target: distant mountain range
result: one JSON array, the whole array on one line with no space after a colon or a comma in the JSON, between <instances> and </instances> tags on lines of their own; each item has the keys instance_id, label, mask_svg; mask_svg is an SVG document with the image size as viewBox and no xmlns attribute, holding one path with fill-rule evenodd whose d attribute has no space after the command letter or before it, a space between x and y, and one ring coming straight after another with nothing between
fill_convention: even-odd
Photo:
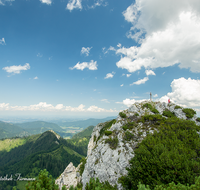
<instances>
[{"instance_id":1,"label":"distant mountain range","mask_svg":"<svg viewBox=\"0 0 200 190\"><path fill-rule=\"evenodd\" d=\"M40 134L46 131L51 130L55 131L58 134L63 138L67 136L71 137L75 134L71 132L70 133L66 132L66 129L71 127L79 129L85 129L89 126L95 126L99 123L107 121L113 119L113 117L106 117L108 118L98 119L91 119L76 121L71 122L67 122L57 121L57 123L53 123L44 121L36 121L21 123L14 123L16 124L4 122L0 121L0 139L7 138L15 137L18 136L18 137L29 136L35 134Z\"/></svg>"},{"instance_id":2,"label":"distant mountain range","mask_svg":"<svg viewBox=\"0 0 200 190\"><path fill-rule=\"evenodd\" d=\"M62 127L78 127L83 129L87 128L87 127L92 125L95 126L99 123L102 123L113 119L117 117L115 116L116 117L112 116L114 117L108 117L100 119L96 119L92 118L84 120L75 121L69 122L59 122L59 121L55 123Z\"/></svg>"},{"instance_id":3,"label":"distant mountain range","mask_svg":"<svg viewBox=\"0 0 200 190\"><path fill-rule=\"evenodd\" d=\"M16 136L20 137L27 136L35 134L40 134L44 132L49 130L53 130L59 133L60 131L61 133L63 129L56 124L42 121L38 121L22 123L15 123L17 124L8 123L0 121L0 139L7 138L16 137Z\"/></svg>"}]
</instances>

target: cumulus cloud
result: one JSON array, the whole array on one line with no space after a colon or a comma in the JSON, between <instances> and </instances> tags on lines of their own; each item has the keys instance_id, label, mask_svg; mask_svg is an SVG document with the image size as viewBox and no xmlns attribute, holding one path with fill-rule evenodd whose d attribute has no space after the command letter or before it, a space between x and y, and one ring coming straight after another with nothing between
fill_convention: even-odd
<instances>
[{"instance_id":1,"label":"cumulus cloud","mask_svg":"<svg viewBox=\"0 0 200 190\"><path fill-rule=\"evenodd\" d=\"M156 94L154 95L152 96L154 97L158 97L158 95Z\"/></svg>"},{"instance_id":2,"label":"cumulus cloud","mask_svg":"<svg viewBox=\"0 0 200 190\"><path fill-rule=\"evenodd\" d=\"M5 40L3 37L0 41L1 46L2 45L6 45Z\"/></svg>"},{"instance_id":3,"label":"cumulus cloud","mask_svg":"<svg viewBox=\"0 0 200 190\"><path fill-rule=\"evenodd\" d=\"M168 94L160 98L160 101L165 101L166 103L169 97L171 101L177 104L187 107L200 107L200 95L199 97L200 91L200 80L191 79L191 78L186 79L182 77L178 79L174 79L171 84L172 92L166 93Z\"/></svg>"},{"instance_id":4,"label":"cumulus cloud","mask_svg":"<svg viewBox=\"0 0 200 190\"><path fill-rule=\"evenodd\" d=\"M144 77L144 78L132 83L132 84L129 85L134 85L134 84L138 85L143 84L150 79L148 77Z\"/></svg>"},{"instance_id":5,"label":"cumulus cloud","mask_svg":"<svg viewBox=\"0 0 200 190\"><path fill-rule=\"evenodd\" d=\"M155 71L150 70L146 70L145 72L147 76L152 75L157 75L153 72Z\"/></svg>"},{"instance_id":6,"label":"cumulus cloud","mask_svg":"<svg viewBox=\"0 0 200 190\"><path fill-rule=\"evenodd\" d=\"M82 47L81 52L81 54L86 54L84 55L89 56L90 51L92 47L86 47L88 48Z\"/></svg>"},{"instance_id":7,"label":"cumulus cloud","mask_svg":"<svg viewBox=\"0 0 200 190\"><path fill-rule=\"evenodd\" d=\"M121 86L121 87L125 85L123 84L119 86Z\"/></svg>"},{"instance_id":8,"label":"cumulus cloud","mask_svg":"<svg viewBox=\"0 0 200 190\"><path fill-rule=\"evenodd\" d=\"M132 75L130 74L128 74L125 76L129 77Z\"/></svg>"},{"instance_id":9,"label":"cumulus cloud","mask_svg":"<svg viewBox=\"0 0 200 190\"><path fill-rule=\"evenodd\" d=\"M27 63L23 66L20 65L18 66L15 65L8 67L1 68L4 70L9 73L20 74L20 73L22 70L26 70L30 69L30 67L29 63Z\"/></svg>"},{"instance_id":10,"label":"cumulus cloud","mask_svg":"<svg viewBox=\"0 0 200 190\"><path fill-rule=\"evenodd\" d=\"M81 70L85 70L83 69L88 68L90 70L97 70L97 65L98 67L97 62L96 60L95 63L92 59L90 62L86 62L80 63L78 62L74 67L70 67L71 70L76 69Z\"/></svg>"},{"instance_id":11,"label":"cumulus cloud","mask_svg":"<svg viewBox=\"0 0 200 190\"><path fill-rule=\"evenodd\" d=\"M37 76L33 78L35 79L35 80L39 78Z\"/></svg>"},{"instance_id":12,"label":"cumulus cloud","mask_svg":"<svg viewBox=\"0 0 200 190\"><path fill-rule=\"evenodd\" d=\"M134 99L127 99L129 98L126 99L121 102L115 102L118 104L123 104L127 106L128 107L129 107L133 104L137 102L139 102L139 103L143 101L146 101L147 99L136 100Z\"/></svg>"},{"instance_id":13,"label":"cumulus cloud","mask_svg":"<svg viewBox=\"0 0 200 190\"><path fill-rule=\"evenodd\" d=\"M138 10L139 8L137 4L133 4L131 5L122 13L125 18L126 21L133 23L137 20L138 16Z\"/></svg>"},{"instance_id":14,"label":"cumulus cloud","mask_svg":"<svg viewBox=\"0 0 200 190\"><path fill-rule=\"evenodd\" d=\"M39 102L41 103L27 106L12 106L8 103L0 103L0 110L3 111L3 110L10 111L58 111L75 112L118 112L118 111L111 109L108 110L103 108L99 108L98 106L93 105L85 109L85 105L81 104L77 107L67 106L62 105L64 104L58 104L55 106L51 105L53 104L48 104L45 102Z\"/></svg>"},{"instance_id":15,"label":"cumulus cloud","mask_svg":"<svg viewBox=\"0 0 200 190\"><path fill-rule=\"evenodd\" d=\"M43 3L47 3L45 4L51 5L52 1L53 0L39 0Z\"/></svg>"},{"instance_id":16,"label":"cumulus cloud","mask_svg":"<svg viewBox=\"0 0 200 190\"><path fill-rule=\"evenodd\" d=\"M178 63L180 68L189 68L193 72L200 72L200 1L190 0L178 0L175 2L171 0L167 1L149 0L136 0L136 3L129 6L123 13L125 20L133 24L128 35L141 45L139 46L134 46L127 48L122 47L116 50L116 54L120 54L123 55L119 61L116 64L119 68L126 69L130 72L134 72L141 69L143 67L146 69L152 69L160 67L168 67Z\"/></svg>"},{"instance_id":17,"label":"cumulus cloud","mask_svg":"<svg viewBox=\"0 0 200 190\"><path fill-rule=\"evenodd\" d=\"M111 72L113 73L107 73L106 77L104 77L104 79L113 78L113 77L115 73L116 72Z\"/></svg>"},{"instance_id":18,"label":"cumulus cloud","mask_svg":"<svg viewBox=\"0 0 200 190\"><path fill-rule=\"evenodd\" d=\"M70 12L74 9L82 9L82 5L81 4L82 0L69 0L68 4L67 5L66 9L70 10Z\"/></svg>"},{"instance_id":19,"label":"cumulus cloud","mask_svg":"<svg viewBox=\"0 0 200 190\"><path fill-rule=\"evenodd\" d=\"M3 110L9 110L9 103L1 103L0 105L0 109Z\"/></svg>"}]
</instances>

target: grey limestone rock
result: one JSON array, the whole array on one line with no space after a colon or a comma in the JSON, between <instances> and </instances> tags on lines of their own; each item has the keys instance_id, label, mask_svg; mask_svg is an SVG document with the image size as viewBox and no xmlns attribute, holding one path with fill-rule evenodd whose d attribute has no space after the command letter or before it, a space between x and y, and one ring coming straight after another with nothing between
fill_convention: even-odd
<instances>
[{"instance_id":1,"label":"grey limestone rock","mask_svg":"<svg viewBox=\"0 0 200 190\"><path fill-rule=\"evenodd\" d=\"M75 165L74 167L72 162L70 162L70 163L64 171L59 177L60 178L56 179L55 183L59 185L59 190L61 190L63 186L67 186L66 187L68 190L72 184L74 187L77 186L77 183L81 182L81 177L79 173L80 163L79 165L76 169Z\"/></svg>"}]
</instances>

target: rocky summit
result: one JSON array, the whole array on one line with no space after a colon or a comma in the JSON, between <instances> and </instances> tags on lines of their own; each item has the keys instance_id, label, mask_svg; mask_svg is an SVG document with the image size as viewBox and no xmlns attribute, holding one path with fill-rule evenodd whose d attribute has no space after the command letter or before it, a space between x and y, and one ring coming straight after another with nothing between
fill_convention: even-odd
<instances>
[{"instance_id":1,"label":"rocky summit","mask_svg":"<svg viewBox=\"0 0 200 190\"><path fill-rule=\"evenodd\" d=\"M177 117L181 119L190 120L194 121L198 125L200 126L200 118L197 117L195 111L187 108L185 109L179 106L172 103L158 102L148 101L144 101L140 103L136 103L131 106L126 110L120 112L117 118L111 121L103 123L99 123L93 130L88 146L88 150L86 159L86 163L80 163L76 169L71 162L69 165L61 175L56 181L61 190L64 184L68 189L72 185L75 187L80 181L83 185L83 190L85 190L86 183L88 183L91 178L99 178L100 182L108 181L113 187L116 183L118 189L121 190L122 188L121 184L118 183L118 178L122 176L127 174L126 167L129 167L129 160L134 157L134 149L138 147L138 143L139 143L145 138L147 134L154 133L154 129L159 132L157 128L152 128L151 125L153 121L145 125L142 120L142 116L155 115L162 115L163 118L173 117ZM80 171L80 166L84 164L83 171ZM196 133L200 134L199 132Z\"/></svg>"}]
</instances>

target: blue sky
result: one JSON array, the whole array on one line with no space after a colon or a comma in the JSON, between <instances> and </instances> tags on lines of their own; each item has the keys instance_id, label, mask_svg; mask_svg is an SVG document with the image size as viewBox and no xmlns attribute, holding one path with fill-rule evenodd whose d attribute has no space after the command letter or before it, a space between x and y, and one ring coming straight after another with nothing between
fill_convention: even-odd
<instances>
[{"instance_id":1,"label":"blue sky","mask_svg":"<svg viewBox=\"0 0 200 190\"><path fill-rule=\"evenodd\" d=\"M162 101L167 102L168 98L173 102L184 107L194 108L200 115L200 36L200 2L187 0L168 1L158 0L79 0L0 0L0 23L1 27L0 34L0 84L1 88L0 99L0 114L5 116L14 115L35 115L72 117L95 117L116 116L120 110L127 109L130 105L138 101L149 99L149 93L152 92L154 101Z\"/></svg>"}]
</instances>

